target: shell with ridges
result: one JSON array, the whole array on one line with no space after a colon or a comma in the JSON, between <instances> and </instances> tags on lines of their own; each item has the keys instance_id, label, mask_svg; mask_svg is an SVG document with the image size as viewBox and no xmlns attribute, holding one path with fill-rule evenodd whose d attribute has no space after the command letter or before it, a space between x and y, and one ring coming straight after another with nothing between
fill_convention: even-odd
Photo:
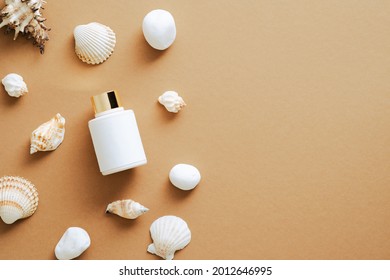
<instances>
[{"instance_id":1,"label":"shell with ridges","mask_svg":"<svg viewBox=\"0 0 390 280\"><path fill-rule=\"evenodd\" d=\"M37 190L33 184L29 181L21 177L15 176L5 176L0 178L0 216L3 221L7 224L11 224L19 219L26 218L34 214L38 206L38 194Z\"/></svg>"},{"instance_id":2,"label":"shell with ridges","mask_svg":"<svg viewBox=\"0 0 390 280\"><path fill-rule=\"evenodd\" d=\"M155 254L167 260L172 260L174 256L175 251L182 249L190 243L191 237L191 232L186 222L182 219L176 216L167 215L159 218L153 222L150 228L151 236L154 242L148 246L147 251L150 253Z\"/></svg>"},{"instance_id":3,"label":"shell with ridges","mask_svg":"<svg viewBox=\"0 0 390 280\"><path fill-rule=\"evenodd\" d=\"M139 203L134 201L130 199L125 199L127 200L121 200L115 201L111 203L107 206L106 213L111 213L127 219L134 219L147 212L149 209L145 207Z\"/></svg>"},{"instance_id":4,"label":"shell with ridges","mask_svg":"<svg viewBox=\"0 0 390 280\"><path fill-rule=\"evenodd\" d=\"M38 151L51 151L57 149L62 142L64 138L65 130L65 120L58 112L52 119L44 123L32 132L31 138L30 155Z\"/></svg>"},{"instance_id":5,"label":"shell with ridges","mask_svg":"<svg viewBox=\"0 0 390 280\"><path fill-rule=\"evenodd\" d=\"M40 51L43 55L45 44L45 42L49 40L48 32L50 29L46 27L43 23L46 19L42 17L40 10L47 1L41 0L9 0L5 1L6 6L0 11L0 18L1 20L0 27L7 26L6 32L8 33L12 30L15 30L14 41L17 38L19 33L24 33L28 35L27 39L34 38L34 45L37 45L40 49Z\"/></svg>"},{"instance_id":6,"label":"shell with ridges","mask_svg":"<svg viewBox=\"0 0 390 280\"><path fill-rule=\"evenodd\" d=\"M74 30L75 46L75 51L78 57L84 62L90 64L98 64L102 63L109 58L109 56L113 53L116 42L116 38L115 34L111 28L102 24L95 22L84 25L80 25L76 26Z\"/></svg>"}]
</instances>

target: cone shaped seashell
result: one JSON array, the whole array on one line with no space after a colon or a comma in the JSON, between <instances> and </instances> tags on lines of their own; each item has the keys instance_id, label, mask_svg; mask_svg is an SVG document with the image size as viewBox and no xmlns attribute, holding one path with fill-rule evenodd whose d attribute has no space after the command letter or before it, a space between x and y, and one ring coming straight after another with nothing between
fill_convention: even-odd
<instances>
[{"instance_id":1,"label":"cone shaped seashell","mask_svg":"<svg viewBox=\"0 0 390 280\"><path fill-rule=\"evenodd\" d=\"M35 130L32 132L31 139L30 154L36 153L38 151L51 151L57 149L62 142L64 138L65 130L65 119L58 113L50 120L41 125Z\"/></svg>"},{"instance_id":2,"label":"cone shaped seashell","mask_svg":"<svg viewBox=\"0 0 390 280\"><path fill-rule=\"evenodd\" d=\"M179 96L177 92L173 91L165 91L158 99L159 103L163 105L169 112L178 113L186 104L183 99L183 98Z\"/></svg>"},{"instance_id":3,"label":"cone shaped seashell","mask_svg":"<svg viewBox=\"0 0 390 280\"><path fill-rule=\"evenodd\" d=\"M116 42L116 38L115 34L111 28L102 24L95 22L84 25L80 25L76 26L74 30L75 46L75 51L78 57L84 62L90 64L98 64L102 63L109 58L109 57L113 52Z\"/></svg>"},{"instance_id":4,"label":"cone shaped seashell","mask_svg":"<svg viewBox=\"0 0 390 280\"><path fill-rule=\"evenodd\" d=\"M46 19L42 16L40 11L42 7L47 1L41 0L6 0L5 2L6 6L0 11L0 18L1 20L0 27L7 26L6 34L15 29L14 41L17 38L19 33L23 33L27 34L28 39L32 38L34 40L33 44L40 48L41 55L44 52L45 44L49 39L48 32L50 29L46 27L43 23Z\"/></svg>"},{"instance_id":5,"label":"cone shaped seashell","mask_svg":"<svg viewBox=\"0 0 390 280\"><path fill-rule=\"evenodd\" d=\"M37 190L33 184L29 181L21 177L13 176L5 176L0 178L0 216L3 221L7 224L11 224L20 219L29 217L34 214L38 206L38 194Z\"/></svg>"},{"instance_id":6,"label":"cone shaped seashell","mask_svg":"<svg viewBox=\"0 0 390 280\"><path fill-rule=\"evenodd\" d=\"M182 249L190 243L191 237L191 232L186 222L182 219L178 217L174 216L163 216L154 221L151 226L150 229L151 236L154 242L148 246L147 251L150 253L155 254L166 260L172 260L174 256L175 251Z\"/></svg>"},{"instance_id":7,"label":"cone shaped seashell","mask_svg":"<svg viewBox=\"0 0 390 280\"><path fill-rule=\"evenodd\" d=\"M127 219L134 219L147 212L149 209L145 207L139 203L129 199L126 200L121 200L115 201L111 203L107 206L106 213L111 213Z\"/></svg>"},{"instance_id":8,"label":"cone shaped seashell","mask_svg":"<svg viewBox=\"0 0 390 280\"><path fill-rule=\"evenodd\" d=\"M11 73L7 75L2 79L2 84L4 85L5 89L9 95L13 97L17 97L17 98L27 93L28 91L26 83L23 81L23 77L19 75L14 73Z\"/></svg>"}]
</instances>

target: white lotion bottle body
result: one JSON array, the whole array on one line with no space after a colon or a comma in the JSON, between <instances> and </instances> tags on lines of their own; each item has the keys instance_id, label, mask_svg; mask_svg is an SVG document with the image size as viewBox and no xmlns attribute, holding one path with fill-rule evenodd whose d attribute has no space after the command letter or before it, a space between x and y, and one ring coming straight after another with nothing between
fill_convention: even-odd
<instances>
[{"instance_id":1,"label":"white lotion bottle body","mask_svg":"<svg viewBox=\"0 0 390 280\"><path fill-rule=\"evenodd\" d=\"M146 157L139 132L134 112L131 110L126 110L122 107L117 107L112 109L106 110L95 114L95 119L90 120L88 124L100 171L103 175L107 175L136 167L147 163Z\"/></svg>"}]
</instances>

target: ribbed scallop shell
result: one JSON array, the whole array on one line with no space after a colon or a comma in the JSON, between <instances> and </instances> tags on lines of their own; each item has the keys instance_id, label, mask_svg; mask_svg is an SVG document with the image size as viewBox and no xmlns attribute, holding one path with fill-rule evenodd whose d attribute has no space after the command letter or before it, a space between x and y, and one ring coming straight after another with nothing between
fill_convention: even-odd
<instances>
[{"instance_id":1,"label":"ribbed scallop shell","mask_svg":"<svg viewBox=\"0 0 390 280\"><path fill-rule=\"evenodd\" d=\"M106 213L111 213L127 219L134 219L147 212L149 209L145 207L139 203L134 201L130 199L125 199L127 200L121 200L115 201L111 203L107 206Z\"/></svg>"},{"instance_id":2,"label":"ribbed scallop shell","mask_svg":"<svg viewBox=\"0 0 390 280\"><path fill-rule=\"evenodd\" d=\"M37 190L33 184L29 181L21 177L13 176L5 176L0 178L0 216L3 221L7 224L13 224L16 220L29 217L35 212L38 206L38 194Z\"/></svg>"},{"instance_id":3,"label":"ribbed scallop shell","mask_svg":"<svg viewBox=\"0 0 390 280\"><path fill-rule=\"evenodd\" d=\"M155 254L167 260L172 260L174 256L175 251L182 249L190 243L191 237L191 232L186 222L182 219L176 216L168 216L164 216L159 218L153 222L150 228L151 236L154 242L148 246L147 251L150 253Z\"/></svg>"},{"instance_id":4,"label":"ribbed scallop shell","mask_svg":"<svg viewBox=\"0 0 390 280\"><path fill-rule=\"evenodd\" d=\"M40 125L37 129L32 132L31 138L30 155L38 151L51 151L56 149L62 142L64 138L65 130L65 119L58 113L50 120Z\"/></svg>"},{"instance_id":5,"label":"ribbed scallop shell","mask_svg":"<svg viewBox=\"0 0 390 280\"><path fill-rule=\"evenodd\" d=\"M104 62L113 52L116 42L116 38L115 34L111 28L102 24L95 22L84 25L80 25L76 26L74 30L75 46L75 51L78 57L84 62L90 64L99 64Z\"/></svg>"}]
</instances>

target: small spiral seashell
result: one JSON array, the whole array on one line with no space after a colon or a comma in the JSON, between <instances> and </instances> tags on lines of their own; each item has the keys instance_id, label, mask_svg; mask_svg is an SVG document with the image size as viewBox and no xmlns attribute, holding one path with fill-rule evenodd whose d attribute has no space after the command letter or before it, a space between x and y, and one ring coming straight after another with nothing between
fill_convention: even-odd
<instances>
[{"instance_id":1,"label":"small spiral seashell","mask_svg":"<svg viewBox=\"0 0 390 280\"><path fill-rule=\"evenodd\" d=\"M75 46L75 51L78 57L84 62L88 64L98 64L102 63L109 58L112 53L113 53L116 42L116 38L115 34L111 28L102 24L95 22L84 25L80 25L76 26L74 30Z\"/></svg>"},{"instance_id":2,"label":"small spiral seashell","mask_svg":"<svg viewBox=\"0 0 390 280\"><path fill-rule=\"evenodd\" d=\"M149 209L145 207L139 203L129 199L126 200L121 200L115 201L111 203L107 206L106 213L111 213L127 219L134 219L147 212Z\"/></svg>"},{"instance_id":3,"label":"small spiral seashell","mask_svg":"<svg viewBox=\"0 0 390 280\"><path fill-rule=\"evenodd\" d=\"M11 73L7 75L2 79L2 84L4 85L5 89L9 95L9 96L13 97L17 97L17 98L27 93L28 91L27 86L23 79L23 77L19 75L14 73Z\"/></svg>"},{"instance_id":4,"label":"small spiral seashell","mask_svg":"<svg viewBox=\"0 0 390 280\"><path fill-rule=\"evenodd\" d=\"M179 96L177 92L173 91L165 91L158 99L159 103L163 105L167 110L168 111L174 113L178 113L186 104L183 99L183 98Z\"/></svg>"},{"instance_id":5,"label":"small spiral seashell","mask_svg":"<svg viewBox=\"0 0 390 280\"><path fill-rule=\"evenodd\" d=\"M58 113L49 121L44 123L32 132L31 139L30 154L36 153L38 151L51 151L57 149L59 145L63 142L65 131L65 119Z\"/></svg>"},{"instance_id":6,"label":"small spiral seashell","mask_svg":"<svg viewBox=\"0 0 390 280\"><path fill-rule=\"evenodd\" d=\"M34 185L29 181L21 177L15 176L5 176L0 178L0 216L3 221L7 224L11 224L20 219L29 217L34 214L38 206L38 194L37 190Z\"/></svg>"},{"instance_id":7,"label":"small spiral seashell","mask_svg":"<svg viewBox=\"0 0 390 280\"><path fill-rule=\"evenodd\" d=\"M167 215L159 218L153 222L150 228L151 236L154 242L148 246L147 251L150 253L155 254L166 260L172 260L174 256L175 251L180 250L187 246L191 240L191 232L186 222L182 219L176 216Z\"/></svg>"}]
</instances>

